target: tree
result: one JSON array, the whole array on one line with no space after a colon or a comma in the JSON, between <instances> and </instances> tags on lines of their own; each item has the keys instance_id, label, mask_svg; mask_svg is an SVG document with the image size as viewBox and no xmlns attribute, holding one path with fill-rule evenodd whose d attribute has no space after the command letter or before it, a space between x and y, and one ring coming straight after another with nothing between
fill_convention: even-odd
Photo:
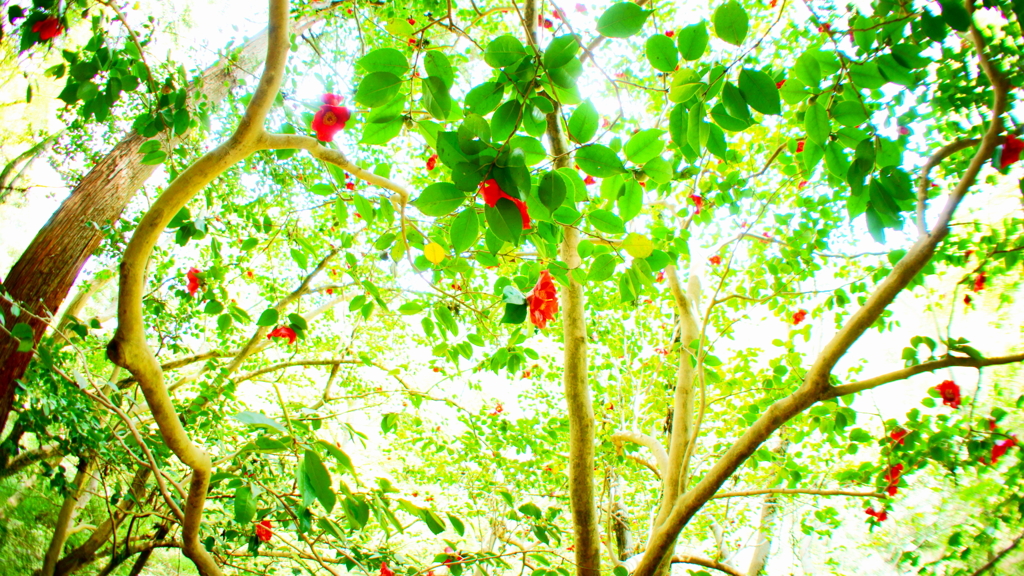
<instances>
[{"instance_id":1,"label":"tree","mask_svg":"<svg viewBox=\"0 0 1024 576\"><path fill-rule=\"evenodd\" d=\"M180 547L202 575L279 557L306 569L425 573L433 567L511 569L510 556L536 571L597 575L607 566L640 576L666 574L673 562L739 575L725 519L732 501L763 495L751 575L764 569L779 501L796 496L865 498L871 528L896 520L895 496L919 479L1001 480L1008 488L1002 501L988 503L997 531L958 529L935 564L916 553L900 553L894 562L964 574L992 569L1019 545L1022 461L1012 432L1019 422L1020 392L996 383L989 398L969 394L962 372L929 386L929 395L903 418L858 422L857 396L950 367L985 369L1024 361L1012 348L981 354L958 320L987 293L1011 299L1018 283L1019 215L998 219L967 204L992 192L976 185L980 177L997 184L1016 166L1023 145L1012 127L1020 84L1022 6L994 1L982 18L973 5L876 2L871 13L816 12L811 6L715 4L706 21L661 31L672 7L613 2L595 19L530 2L493 10L426 3L407 8L354 4L303 50L289 34L289 2L270 0L267 54L259 85L225 113L220 143L197 157L150 140L141 150L171 164L172 180L132 227L118 266L117 328L106 347L107 357L131 376L98 377L107 363L88 347L108 336L101 326L76 325L70 352L44 343L18 418L42 442L66 430L66 442L97 456L80 462L62 510L75 510L91 465L114 471L131 494L83 544L55 563L69 520L59 520L44 570L65 574L102 555L110 573L129 558L162 547ZM944 333L904 335L903 365L886 372L842 360L870 340L900 329L887 309L899 297L922 298L951 318ZM383 452L408 461L372 486L338 440L358 443L369 431L320 415L333 407L387 395L380 375L398 383L380 417ZM520 416L509 418L502 403L479 409L460 400L482 385L477 371L521 377ZM479 543L409 560L397 543L425 543L426 533L466 536L468 526ZM100 551L107 539L132 542L121 524L138 507L157 514L124 551ZM240 398L239 387L269 375L274 418ZM342 63L342 75L315 77L327 94L314 106L300 99L308 70ZM82 422L57 423L40 409L55 402L82 407ZM9 334L30 346L38 330L16 323ZM837 525L838 511L818 516L808 532ZM324 381L315 404L299 381ZM430 373L446 375L432 390L417 384ZM410 342L431 350L431 361L408 352ZM955 288L932 299L924 292L945 282ZM454 492L438 503L437 486Z\"/></svg>"}]
</instances>

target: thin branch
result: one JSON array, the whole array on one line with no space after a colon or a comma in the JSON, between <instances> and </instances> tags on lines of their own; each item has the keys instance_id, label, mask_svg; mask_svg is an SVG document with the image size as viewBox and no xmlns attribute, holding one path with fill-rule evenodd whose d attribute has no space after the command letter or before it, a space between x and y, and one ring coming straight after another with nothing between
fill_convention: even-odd
<instances>
[{"instance_id":1,"label":"thin branch","mask_svg":"<svg viewBox=\"0 0 1024 576\"><path fill-rule=\"evenodd\" d=\"M977 359L969 357L948 356L940 360L927 362L865 380L845 385L833 386L825 398L833 398L872 389L888 383L904 380L918 374L930 372L954 366L980 368L989 366L1002 365L1020 362L1024 362L1024 353L1007 356Z\"/></svg>"},{"instance_id":2,"label":"thin branch","mask_svg":"<svg viewBox=\"0 0 1024 576\"><path fill-rule=\"evenodd\" d=\"M672 557L672 563L692 564L716 570L732 576L746 576L737 569L723 563L707 558L693 555L683 554L677 554Z\"/></svg>"},{"instance_id":3,"label":"thin branch","mask_svg":"<svg viewBox=\"0 0 1024 576\"><path fill-rule=\"evenodd\" d=\"M928 189L930 185L929 176L931 169L953 154L967 148L977 145L980 141L976 139L969 139L957 141L942 147L930 157L922 168L918 181L917 194L917 226L920 236L927 236L925 213L928 194Z\"/></svg>"},{"instance_id":4,"label":"thin branch","mask_svg":"<svg viewBox=\"0 0 1024 576\"><path fill-rule=\"evenodd\" d=\"M978 576L995 567L998 562L1010 552L1016 548L1024 539L1024 533L1023 533L1015 539L1009 546L1001 551L987 563L974 572L971 576Z\"/></svg>"},{"instance_id":5,"label":"thin branch","mask_svg":"<svg viewBox=\"0 0 1024 576\"><path fill-rule=\"evenodd\" d=\"M883 499L889 497L883 493L834 490L790 489L759 489L755 490L730 492L723 492L715 494L712 499L755 496L770 494L792 494L826 496L840 496L861 497L876 498Z\"/></svg>"},{"instance_id":6,"label":"thin branch","mask_svg":"<svg viewBox=\"0 0 1024 576\"><path fill-rule=\"evenodd\" d=\"M637 432L619 432L612 435L610 439L615 445L620 445L628 441L648 448L652 453L655 459L656 467L655 472L660 478L668 466L668 455L661 443L656 438Z\"/></svg>"}]
</instances>

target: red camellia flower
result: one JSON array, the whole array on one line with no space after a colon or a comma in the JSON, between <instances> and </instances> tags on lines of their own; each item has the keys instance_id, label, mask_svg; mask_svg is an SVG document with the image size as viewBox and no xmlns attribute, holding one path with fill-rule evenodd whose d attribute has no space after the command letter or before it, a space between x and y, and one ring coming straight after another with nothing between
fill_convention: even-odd
<instances>
[{"instance_id":1,"label":"red camellia flower","mask_svg":"<svg viewBox=\"0 0 1024 576\"><path fill-rule=\"evenodd\" d=\"M990 432L995 432L995 431L997 427L997 422L995 418L990 418L989 421L989 426Z\"/></svg>"},{"instance_id":2,"label":"red camellia flower","mask_svg":"<svg viewBox=\"0 0 1024 576\"><path fill-rule=\"evenodd\" d=\"M428 159L426 163L426 167L429 172L435 169L438 161L438 155L433 153Z\"/></svg>"},{"instance_id":3,"label":"red camellia flower","mask_svg":"<svg viewBox=\"0 0 1024 576\"><path fill-rule=\"evenodd\" d=\"M659 271L656 277L655 282L660 282L658 283L665 281L665 275L664 271Z\"/></svg>"},{"instance_id":4,"label":"red camellia flower","mask_svg":"<svg viewBox=\"0 0 1024 576\"><path fill-rule=\"evenodd\" d=\"M963 300L965 305L970 306L972 300L969 294L964 296L964 300Z\"/></svg>"},{"instance_id":5,"label":"red camellia flower","mask_svg":"<svg viewBox=\"0 0 1024 576\"><path fill-rule=\"evenodd\" d=\"M345 185L345 189L352 191L356 189L356 184L352 181L347 181Z\"/></svg>"},{"instance_id":6,"label":"red camellia flower","mask_svg":"<svg viewBox=\"0 0 1024 576\"><path fill-rule=\"evenodd\" d=\"M807 314L808 314L806 310L801 309L793 314L792 321L793 325L798 325L803 322L806 318Z\"/></svg>"},{"instance_id":7,"label":"red camellia flower","mask_svg":"<svg viewBox=\"0 0 1024 576\"><path fill-rule=\"evenodd\" d=\"M998 440L995 442L991 451L991 464L995 465L999 458L1001 458L1011 447L1016 446L1018 442L1015 436L1012 434L1009 438Z\"/></svg>"},{"instance_id":8,"label":"red camellia flower","mask_svg":"<svg viewBox=\"0 0 1024 576\"><path fill-rule=\"evenodd\" d=\"M882 510L876 511L870 507L864 511L865 513L875 518L879 523L887 519L887 513L884 509Z\"/></svg>"},{"instance_id":9,"label":"red camellia flower","mask_svg":"<svg viewBox=\"0 0 1024 576\"><path fill-rule=\"evenodd\" d=\"M337 132L344 128L346 123L350 119L351 114L348 108L337 105L341 103L341 97L334 94L326 94L322 97L324 103L314 117L311 127L317 135L317 139L322 142L331 142Z\"/></svg>"},{"instance_id":10,"label":"red camellia flower","mask_svg":"<svg viewBox=\"0 0 1024 576\"><path fill-rule=\"evenodd\" d=\"M770 8L774 8L777 6L778 0L771 0L770 3Z\"/></svg>"},{"instance_id":11,"label":"red camellia flower","mask_svg":"<svg viewBox=\"0 0 1024 576\"><path fill-rule=\"evenodd\" d=\"M1018 139L1014 134L1008 134L1001 153L1000 160L1000 167L1005 168L1014 163L1019 161L1022 151L1024 151L1024 140Z\"/></svg>"},{"instance_id":12,"label":"red camellia flower","mask_svg":"<svg viewBox=\"0 0 1024 576\"><path fill-rule=\"evenodd\" d=\"M187 271L186 276L188 281L187 290L193 298L198 291L200 286L200 280L198 275L202 272L198 269L193 267Z\"/></svg>"},{"instance_id":13,"label":"red camellia flower","mask_svg":"<svg viewBox=\"0 0 1024 576\"><path fill-rule=\"evenodd\" d=\"M895 442L900 445L905 445L904 438L910 433L902 428L895 428L888 436Z\"/></svg>"},{"instance_id":14,"label":"red camellia flower","mask_svg":"<svg viewBox=\"0 0 1024 576\"><path fill-rule=\"evenodd\" d=\"M897 465L891 466L884 479L888 484L886 491L890 496L894 496L898 490L898 484L904 468L902 464L895 464Z\"/></svg>"},{"instance_id":15,"label":"red camellia flower","mask_svg":"<svg viewBox=\"0 0 1024 576\"><path fill-rule=\"evenodd\" d=\"M673 30L669 30L664 32L665 35L670 38L674 37L675 33L675 31Z\"/></svg>"},{"instance_id":16,"label":"red camellia flower","mask_svg":"<svg viewBox=\"0 0 1024 576\"><path fill-rule=\"evenodd\" d=\"M558 304L556 287L547 269L540 272L540 277L532 292L526 299L529 310L530 321L538 328L543 330L558 310Z\"/></svg>"},{"instance_id":17,"label":"red camellia flower","mask_svg":"<svg viewBox=\"0 0 1024 576\"><path fill-rule=\"evenodd\" d=\"M276 338L287 338L290 344L294 344L297 339L297 334L292 328L285 326L281 326L276 328L268 334L267 339Z\"/></svg>"},{"instance_id":18,"label":"red camellia flower","mask_svg":"<svg viewBox=\"0 0 1024 576\"><path fill-rule=\"evenodd\" d=\"M959 386L953 380L945 380L936 387L936 389L940 394L943 400L943 404L951 407L955 409L958 409L961 403L961 394Z\"/></svg>"},{"instance_id":19,"label":"red camellia flower","mask_svg":"<svg viewBox=\"0 0 1024 576\"><path fill-rule=\"evenodd\" d=\"M31 30L34 32L39 34L41 41L49 40L58 36L63 32L63 28L56 17L51 17L34 23Z\"/></svg>"},{"instance_id":20,"label":"red camellia flower","mask_svg":"<svg viewBox=\"0 0 1024 576\"><path fill-rule=\"evenodd\" d=\"M822 33L827 33L831 32L831 25L828 23L826 23L819 26L818 31Z\"/></svg>"},{"instance_id":21,"label":"red camellia flower","mask_svg":"<svg viewBox=\"0 0 1024 576\"><path fill-rule=\"evenodd\" d=\"M596 184L596 180L593 176L589 175L584 179L584 184L587 185L592 185Z\"/></svg>"},{"instance_id":22,"label":"red camellia flower","mask_svg":"<svg viewBox=\"0 0 1024 576\"><path fill-rule=\"evenodd\" d=\"M389 569L386 562L382 562L380 570L380 576L396 576L393 570Z\"/></svg>"},{"instance_id":23,"label":"red camellia flower","mask_svg":"<svg viewBox=\"0 0 1024 576\"><path fill-rule=\"evenodd\" d=\"M273 534L271 528L271 520L264 520L256 525L255 533L259 541L264 542L269 542L271 539Z\"/></svg>"},{"instance_id":24,"label":"red camellia flower","mask_svg":"<svg viewBox=\"0 0 1024 576\"><path fill-rule=\"evenodd\" d=\"M786 83L786 79L779 80L776 84L777 89L781 89L784 85Z\"/></svg>"},{"instance_id":25,"label":"red camellia flower","mask_svg":"<svg viewBox=\"0 0 1024 576\"><path fill-rule=\"evenodd\" d=\"M416 24L416 20L412 18L410 18L409 17L408 22L410 25L414 25Z\"/></svg>"},{"instance_id":26,"label":"red camellia flower","mask_svg":"<svg viewBox=\"0 0 1024 576\"><path fill-rule=\"evenodd\" d=\"M709 258L709 262L713 265L717 265L721 264L721 257L718 255L713 255L713 256Z\"/></svg>"},{"instance_id":27,"label":"red camellia flower","mask_svg":"<svg viewBox=\"0 0 1024 576\"><path fill-rule=\"evenodd\" d=\"M800 140L797 144L796 151L797 152L799 153L804 151L805 147L805 142L804 140Z\"/></svg>"},{"instance_id":28,"label":"red camellia flower","mask_svg":"<svg viewBox=\"0 0 1024 576\"><path fill-rule=\"evenodd\" d=\"M806 187L809 183L807 180L803 180L798 183L798 189L802 189Z\"/></svg>"},{"instance_id":29,"label":"red camellia flower","mask_svg":"<svg viewBox=\"0 0 1024 576\"><path fill-rule=\"evenodd\" d=\"M530 219L526 204L521 200L510 196L503 191L494 179L490 179L483 182L479 185L485 204L491 207L495 207L498 201L503 198L512 201L518 209L521 215L523 229L530 229Z\"/></svg>"},{"instance_id":30,"label":"red camellia flower","mask_svg":"<svg viewBox=\"0 0 1024 576\"><path fill-rule=\"evenodd\" d=\"M696 214L699 215L704 205L704 199L701 195L694 194L689 195L689 199L695 204L696 208Z\"/></svg>"},{"instance_id":31,"label":"red camellia flower","mask_svg":"<svg viewBox=\"0 0 1024 576\"><path fill-rule=\"evenodd\" d=\"M985 287L986 275L984 272L980 272L974 281L972 290L976 293L981 292Z\"/></svg>"}]
</instances>

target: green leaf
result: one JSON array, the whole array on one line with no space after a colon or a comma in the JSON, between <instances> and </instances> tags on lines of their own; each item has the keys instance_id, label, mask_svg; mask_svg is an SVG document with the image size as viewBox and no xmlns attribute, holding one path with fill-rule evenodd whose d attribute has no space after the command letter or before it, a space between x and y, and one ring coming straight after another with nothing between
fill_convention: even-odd
<instances>
[{"instance_id":1,"label":"green leaf","mask_svg":"<svg viewBox=\"0 0 1024 576\"><path fill-rule=\"evenodd\" d=\"M602 282L610 278L614 273L619 260L613 253L605 253L596 257L591 265L587 278L587 282Z\"/></svg>"},{"instance_id":2,"label":"green leaf","mask_svg":"<svg viewBox=\"0 0 1024 576\"><path fill-rule=\"evenodd\" d=\"M864 105L859 102L853 101L843 101L835 105L832 110L832 117L839 123L845 126L854 127L858 126L864 123L868 120L868 115L864 109Z\"/></svg>"},{"instance_id":3,"label":"green leaf","mask_svg":"<svg viewBox=\"0 0 1024 576\"><path fill-rule=\"evenodd\" d=\"M459 536L463 536L465 532L465 526L463 522L458 518L449 513L448 512L447 516L454 529Z\"/></svg>"},{"instance_id":4,"label":"green leaf","mask_svg":"<svg viewBox=\"0 0 1024 576\"><path fill-rule=\"evenodd\" d=\"M830 132L830 124L827 112L824 107L817 103L814 103L809 106L805 114L805 124L809 140L823 147L828 140Z\"/></svg>"},{"instance_id":5,"label":"green leaf","mask_svg":"<svg viewBox=\"0 0 1024 576\"><path fill-rule=\"evenodd\" d=\"M739 78L739 89L749 106L757 111L767 115L781 114L781 106L779 90L771 76L763 72L746 68L741 71Z\"/></svg>"},{"instance_id":6,"label":"green leaf","mask_svg":"<svg viewBox=\"0 0 1024 576\"><path fill-rule=\"evenodd\" d=\"M635 233L629 233L620 246L631 256L635 258L647 258L653 254L654 249L653 244L647 236Z\"/></svg>"},{"instance_id":7,"label":"green leaf","mask_svg":"<svg viewBox=\"0 0 1024 576\"><path fill-rule=\"evenodd\" d=\"M625 229L623 221L619 216L607 210L596 210L587 215L587 220L599 231L609 234L620 234L625 233Z\"/></svg>"},{"instance_id":8,"label":"green leaf","mask_svg":"<svg viewBox=\"0 0 1024 576\"><path fill-rule=\"evenodd\" d=\"M610 38L627 38L639 32L652 11L646 11L633 2L626 1L613 4L600 16L597 22L597 33Z\"/></svg>"},{"instance_id":9,"label":"green leaf","mask_svg":"<svg viewBox=\"0 0 1024 576\"><path fill-rule=\"evenodd\" d=\"M446 92L452 88L454 83L455 73L447 56L442 52L438 50L429 50L424 57L424 64L427 76L441 79L446 87Z\"/></svg>"},{"instance_id":10,"label":"green leaf","mask_svg":"<svg viewBox=\"0 0 1024 576\"><path fill-rule=\"evenodd\" d=\"M636 164L643 164L656 157L661 154L665 147L665 143L662 137L665 133L665 130L655 129L647 129L636 133L628 140L624 147L624 151L627 159Z\"/></svg>"},{"instance_id":11,"label":"green leaf","mask_svg":"<svg viewBox=\"0 0 1024 576\"><path fill-rule=\"evenodd\" d=\"M455 253L460 253L468 249L476 243L479 233L479 222L475 207L471 206L462 212L452 221L449 233L449 238Z\"/></svg>"},{"instance_id":12,"label":"green leaf","mask_svg":"<svg viewBox=\"0 0 1024 576\"><path fill-rule=\"evenodd\" d=\"M357 65L368 73L379 72L386 72L396 76L403 76L409 69L409 65L406 56L399 50L392 48L382 48L372 51L356 61Z\"/></svg>"},{"instance_id":13,"label":"green leaf","mask_svg":"<svg viewBox=\"0 0 1024 576\"><path fill-rule=\"evenodd\" d=\"M687 68L683 68L674 73L668 96L669 100L676 103L682 103L687 101L704 88L707 86L702 82L701 77L696 71Z\"/></svg>"},{"instance_id":14,"label":"green leaf","mask_svg":"<svg viewBox=\"0 0 1024 576\"><path fill-rule=\"evenodd\" d=\"M854 85L860 88L874 89L878 89L886 84L886 79L882 76L876 63L872 62L868 62L864 64L855 64L849 67L849 75Z\"/></svg>"},{"instance_id":15,"label":"green leaf","mask_svg":"<svg viewBox=\"0 0 1024 576\"><path fill-rule=\"evenodd\" d=\"M570 117L568 124L569 133L573 140L581 144L588 142L593 139L597 132L599 115L595 107L591 101L588 99L577 106Z\"/></svg>"},{"instance_id":16,"label":"green leaf","mask_svg":"<svg viewBox=\"0 0 1024 576\"><path fill-rule=\"evenodd\" d=\"M716 35L724 41L735 46L739 46L745 38L748 30L748 16L742 5L735 0L731 0L716 9L712 18Z\"/></svg>"},{"instance_id":17,"label":"green leaf","mask_svg":"<svg viewBox=\"0 0 1024 576\"><path fill-rule=\"evenodd\" d=\"M620 216L624 222L627 222L639 214L642 209L643 203L643 188L633 179L629 179L624 187L622 194L617 198L616 203Z\"/></svg>"},{"instance_id":18,"label":"green leaf","mask_svg":"<svg viewBox=\"0 0 1024 576\"><path fill-rule=\"evenodd\" d=\"M707 48L709 40L709 35L706 22L702 20L701 22L685 27L679 32L677 40L678 50L684 60L689 61L695 61L701 58L704 54Z\"/></svg>"},{"instance_id":19,"label":"green leaf","mask_svg":"<svg viewBox=\"0 0 1024 576\"><path fill-rule=\"evenodd\" d=\"M491 68L503 68L519 62L526 54L525 48L517 37L510 35L504 35L496 38L489 43L484 54L484 60Z\"/></svg>"},{"instance_id":20,"label":"green leaf","mask_svg":"<svg viewBox=\"0 0 1024 576\"><path fill-rule=\"evenodd\" d=\"M449 87L446 85L445 80L439 77L429 76L422 80L423 95L422 100L425 108L435 119L442 120L446 120L451 112L452 104L452 99L448 91Z\"/></svg>"},{"instance_id":21,"label":"green leaf","mask_svg":"<svg viewBox=\"0 0 1024 576\"><path fill-rule=\"evenodd\" d=\"M552 212L561 207L567 195L569 187L563 176L555 172L545 172L539 180L538 191L538 196L542 204Z\"/></svg>"},{"instance_id":22,"label":"green leaf","mask_svg":"<svg viewBox=\"0 0 1024 576\"><path fill-rule=\"evenodd\" d=\"M965 32L969 29L971 22L971 17L960 0L940 0L939 4L941 5L942 18L950 27L956 31Z\"/></svg>"},{"instance_id":23,"label":"green leaf","mask_svg":"<svg viewBox=\"0 0 1024 576\"><path fill-rule=\"evenodd\" d=\"M363 124L363 132L359 143L370 145L386 145L393 139L399 135L404 125L404 120L398 115L387 120L379 121L368 121Z\"/></svg>"},{"instance_id":24,"label":"green leaf","mask_svg":"<svg viewBox=\"0 0 1024 576\"><path fill-rule=\"evenodd\" d=\"M532 503L526 503L519 507L517 510L525 515L540 520L542 517L542 512L539 507Z\"/></svg>"},{"instance_id":25,"label":"green leaf","mask_svg":"<svg viewBox=\"0 0 1024 576\"><path fill-rule=\"evenodd\" d=\"M356 101L368 107L373 108L387 104L398 94L403 81L397 76L389 72L373 72L364 77L357 89L355 97Z\"/></svg>"},{"instance_id":26,"label":"green leaf","mask_svg":"<svg viewBox=\"0 0 1024 576\"><path fill-rule=\"evenodd\" d=\"M303 469L309 480L317 499L328 513L332 511L336 501L336 496L332 489L332 481L329 472L316 452L308 449L304 452L303 459Z\"/></svg>"},{"instance_id":27,"label":"green leaf","mask_svg":"<svg viewBox=\"0 0 1024 576\"><path fill-rule=\"evenodd\" d=\"M657 156L643 165L643 172L649 176L651 180L659 184L664 184L672 180L674 175L670 163L660 156Z\"/></svg>"},{"instance_id":28,"label":"green leaf","mask_svg":"<svg viewBox=\"0 0 1024 576\"><path fill-rule=\"evenodd\" d=\"M573 58L579 49L579 43L577 37L573 35L564 35L553 38L545 51L543 58L544 66L550 70L559 68L569 63Z\"/></svg>"},{"instance_id":29,"label":"green leaf","mask_svg":"<svg viewBox=\"0 0 1024 576\"><path fill-rule=\"evenodd\" d=\"M514 99L511 99L500 106L493 115L491 121L491 128L492 138L496 141L506 141L515 131L521 114L522 108L521 103Z\"/></svg>"},{"instance_id":30,"label":"green leaf","mask_svg":"<svg viewBox=\"0 0 1024 576\"><path fill-rule=\"evenodd\" d=\"M675 68L679 61L679 54L672 39L661 33L658 33L648 38L645 44L645 54L652 67L663 72L672 72Z\"/></svg>"},{"instance_id":31,"label":"green leaf","mask_svg":"<svg viewBox=\"0 0 1024 576\"><path fill-rule=\"evenodd\" d=\"M793 70L794 76L808 86L817 88L821 80L821 67L819 61L814 55L812 51L808 50L799 56L796 61Z\"/></svg>"},{"instance_id":32,"label":"green leaf","mask_svg":"<svg viewBox=\"0 0 1024 576\"><path fill-rule=\"evenodd\" d=\"M528 312L528 305L524 303L520 304L506 303L503 316L500 322L507 324L521 324L526 320Z\"/></svg>"},{"instance_id":33,"label":"green leaf","mask_svg":"<svg viewBox=\"0 0 1024 576\"><path fill-rule=\"evenodd\" d=\"M420 517L426 524L429 530L435 535L442 533L446 527L443 519L431 510L424 508L420 509Z\"/></svg>"},{"instance_id":34,"label":"green leaf","mask_svg":"<svg viewBox=\"0 0 1024 576\"><path fill-rule=\"evenodd\" d=\"M466 109L473 114L484 115L494 110L502 102L504 91L504 85L494 82L485 82L472 88L466 96L465 101Z\"/></svg>"},{"instance_id":35,"label":"green leaf","mask_svg":"<svg viewBox=\"0 0 1024 576\"><path fill-rule=\"evenodd\" d=\"M246 425L258 428L262 428L268 430L275 430L284 433L288 432L281 424L261 413L248 411L244 411L232 416L233 418Z\"/></svg>"},{"instance_id":36,"label":"green leaf","mask_svg":"<svg viewBox=\"0 0 1024 576\"><path fill-rule=\"evenodd\" d=\"M523 222L518 207L510 200L501 197L494 207L485 206L485 218L489 229L500 239L517 245L523 228Z\"/></svg>"},{"instance_id":37,"label":"green leaf","mask_svg":"<svg viewBox=\"0 0 1024 576\"><path fill-rule=\"evenodd\" d=\"M276 325L279 319L279 312L274 309L268 309L262 312L256 324L261 327L268 327Z\"/></svg>"},{"instance_id":38,"label":"green leaf","mask_svg":"<svg viewBox=\"0 0 1024 576\"><path fill-rule=\"evenodd\" d=\"M340 448L329 442L322 440L318 440L317 445L332 455L344 469L350 472L355 472L355 468L349 456Z\"/></svg>"},{"instance_id":39,"label":"green leaf","mask_svg":"<svg viewBox=\"0 0 1024 576\"><path fill-rule=\"evenodd\" d=\"M448 215L462 205L466 198L466 194L451 183L443 182L433 184L427 187L419 197L411 204L427 216L440 217Z\"/></svg>"},{"instance_id":40,"label":"green leaf","mask_svg":"<svg viewBox=\"0 0 1024 576\"><path fill-rule=\"evenodd\" d=\"M250 524L256 513L256 504L250 486L244 485L237 488L234 495L234 521L240 524Z\"/></svg>"},{"instance_id":41,"label":"green leaf","mask_svg":"<svg viewBox=\"0 0 1024 576\"><path fill-rule=\"evenodd\" d=\"M627 172L622 162L616 153L606 146L598 144L581 147L576 154L576 161L584 172L595 177L604 178Z\"/></svg>"}]
</instances>

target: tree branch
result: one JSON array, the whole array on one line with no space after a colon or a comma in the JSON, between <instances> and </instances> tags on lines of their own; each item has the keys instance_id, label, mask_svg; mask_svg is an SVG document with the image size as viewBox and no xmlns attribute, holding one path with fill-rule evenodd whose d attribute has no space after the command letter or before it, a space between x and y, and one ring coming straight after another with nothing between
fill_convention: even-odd
<instances>
[{"instance_id":1,"label":"tree branch","mask_svg":"<svg viewBox=\"0 0 1024 576\"><path fill-rule=\"evenodd\" d=\"M845 385L832 386L825 398L833 398L872 389L885 384L906 379L918 374L935 371L940 369L954 366L980 368L989 366L1010 364L1024 361L1024 353L1006 356L976 359L968 357L960 357L948 356L940 360L930 361L869 379Z\"/></svg>"},{"instance_id":2,"label":"tree branch","mask_svg":"<svg viewBox=\"0 0 1024 576\"><path fill-rule=\"evenodd\" d=\"M656 465L655 471L659 476L663 476L668 464L668 455L662 445L656 438L637 432L620 432L612 435L610 440L618 446L628 441L648 448L654 457Z\"/></svg>"},{"instance_id":3,"label":"tree branch","mask_svg":"<svg viewBox=\"0 0 1024 576\"><path fill-rule=\"evenodd\" d=\"M798 494L822 496L845 496L858 497L887 498L887 494L871 492L861 492L837 490L790 489L759 489L755 490L716 493L712 498L713 499L754 496L770 494Z\"/></svg>"}]
</instances>

